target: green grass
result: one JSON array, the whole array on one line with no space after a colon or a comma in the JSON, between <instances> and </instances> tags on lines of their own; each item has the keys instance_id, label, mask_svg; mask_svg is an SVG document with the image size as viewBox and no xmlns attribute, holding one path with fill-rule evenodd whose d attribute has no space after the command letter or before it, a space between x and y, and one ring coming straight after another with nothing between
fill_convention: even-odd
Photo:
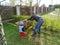
<instances>
[{"instance_id":1,"label":"green grass","mask_svg":"<svg viewBox=\"0 0 60 45\"><path fill-rule=\"evenodd\" d=\"M18 28L13 26L13 25L8 24L4 24L4 29L6 37L7 43L7 45L29 45L31 40L28 40L28 38L24 39L21 40L19 36Z\"/></svg>"},{"instance_id":2,"label":"green grass","mask_svg":"<svg viewBox=\"0 0 60 45\"><path fill-rule=\"evenodd\" d=\"M46 14L42 16L46 22L45 23L45 27L46 25L47 29L44 29L42 33L44 35L45 43L47 45L60 45L59 41L60 43L60 27L59 29L60 25L60 17L58 20L58 17L54 15L48 14ZM52 30L51 31L51 29L52 29Z\"/></svg>"},{"instance_id":3,"label":"green grass","mask_svg":"<svg viewBox=\"0 0 60 45\"><path fill-rule=\"evenodd\" d=\"M45 39L42 41L44 43L44 45L60 45L60 28L59 28L60 27L60 21L59 21L60 19L58 20L58 18L55 16L49 14L46 14L42 16L45 19L48 19L46 20L47 21L46 23L47 23L47 25L48 27L47 27L47 30L42 28L42 32L41 32L41 38ZM29 40L30 37L27 37L26 39L23 39L21 40L19 36L18 27L16 27L7 23L6 24L4 24L4 30L6 35L7 45L30 45L31 42L32 40ZM51 31L51 30L49 30L49 27L50 25L49 22L52 20L52 26L57 26L53 28L57 28L56 30L58 31ZM31 30L26 31L28 32L28 36L29 36L31 33L34 33ZM54 23L53 22L55 22L55 24L57 24L57 25L54 25ZM59 30L57 30L59 28ZM23 16L22 17L23 17ZM56 21L56 22L55 21ZM41 41L40 42L41 42Z\"/></svg>"},{"instance_id":4,"label":"green grass","mask_svg":"<svg viewBox=\"0 0 60 45\"><path fill-rule=\"evenodd\" d=\"M60 21L60 15L58 19L58 16L54 15L47 13L49 14L45 14L41 17L45 18L57 20L59 19Z\"/></svg>"},{"instance_id":5,"label":"green grass","mask_svg":"<svg viewBox=\"0 0 60 45\"><path fill-rule=\"evenodd\" d=\"M13 26L13 25L8 24L4 24L4 28L6 36L7 44L8 45L30 45L31 41L32 40L28 40L28 38L24 39L21 40L19 36L18 28ZM46 43L43 45L60 45L60 35L59 31L57 32L52 32L48 30L42 30L41 37L44 38L44 41L41 42ZM31 33L30 30L29 33Z\"/></svg>"}]
</instances>

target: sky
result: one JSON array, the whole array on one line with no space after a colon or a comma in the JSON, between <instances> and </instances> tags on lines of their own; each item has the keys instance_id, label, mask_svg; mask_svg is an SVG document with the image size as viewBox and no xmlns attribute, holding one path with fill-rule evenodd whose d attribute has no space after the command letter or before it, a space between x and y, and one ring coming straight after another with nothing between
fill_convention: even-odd
<instances>
[{"instance_id":1,"label":"sky","mask_svg":"<svg viewBox=\"0 0 60 45\"><path fill-rule=\"evenodd\" d=\"M53 0L53 3L52 1L51 3L52 0L41 0L40 5L40 6L44 4L47 6L50 4L54 4L52 5L56 4L60 4L60 0ZM9 5L9 0L7 0L1 3L3 5ZM17 0L16 3L17 4L19 4L19 0ZM35 2L37 1L33 0L34 1L33 4L37 3ZM3 0L0 0L1 1Z\"/></svg>"}]
</instances>

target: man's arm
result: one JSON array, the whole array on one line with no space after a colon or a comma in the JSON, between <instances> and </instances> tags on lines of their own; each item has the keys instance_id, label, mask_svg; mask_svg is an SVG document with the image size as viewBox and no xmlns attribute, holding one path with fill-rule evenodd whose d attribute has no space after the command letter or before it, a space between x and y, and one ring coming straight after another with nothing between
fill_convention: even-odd
<instances>
[{"instance_id":1,"label":"man's arm","mask_svg":"<svg viewBox=\"0 0 60 45\"><path fill-rule=\"evenodd\" d=\"M33 16L30 17L30 18L23 20L26 21L27 21L27 22L31 20L33 20Z\"/></svg>"},{"instance_id":2,"label":"man's arm","mask_svg":"<svg viewBox=\"0 0 60 45\"><path fill-rule=\"evenodd\" d=\"M33 16L31 16L31 17L26 20L33 20Z\"/></svg>"}]
</instances>

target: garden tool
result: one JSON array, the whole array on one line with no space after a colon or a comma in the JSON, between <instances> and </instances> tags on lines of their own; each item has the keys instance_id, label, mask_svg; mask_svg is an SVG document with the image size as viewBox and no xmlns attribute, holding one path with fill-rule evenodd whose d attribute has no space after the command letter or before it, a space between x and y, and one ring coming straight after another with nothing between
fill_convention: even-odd
<instances>
[{"instance_id":1,"label":"garden tool","mask_svg":"<svg viewBox=\"0 0 60 45\"><path fill-rule=\"evenodd\" d=\"M33 26L29 24L30 23L25 21L24 24L24 28L27 29L33 29Z\"/></svg>"}]
</instances>

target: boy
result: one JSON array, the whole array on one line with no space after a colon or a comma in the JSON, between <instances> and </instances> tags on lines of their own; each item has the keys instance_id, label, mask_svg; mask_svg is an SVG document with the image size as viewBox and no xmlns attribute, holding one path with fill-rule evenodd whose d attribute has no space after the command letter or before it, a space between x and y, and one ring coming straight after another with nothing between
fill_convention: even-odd
<instances>
[{"instance_id":1,"label":"boy","mask_svg":"<svg viewBox=\"0 0 60 45\"><path fill-rule=\"evenodd\" d=\"M22 20L20 20L19 24L20 22L19 27L20 38L26 38L26 34L27 35L24 31L24 21Z\"/></svg>"}]
</instances>

